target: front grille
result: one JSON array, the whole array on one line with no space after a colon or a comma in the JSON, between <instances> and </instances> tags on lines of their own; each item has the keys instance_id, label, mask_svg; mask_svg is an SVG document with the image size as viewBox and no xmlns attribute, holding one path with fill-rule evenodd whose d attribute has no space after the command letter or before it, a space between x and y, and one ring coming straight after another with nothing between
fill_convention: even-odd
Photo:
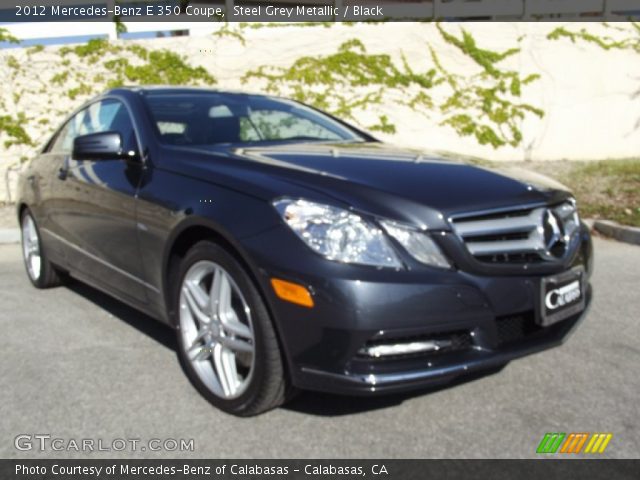
<instances>
[{"instance_id":1,"label":"front grille","mask_svg":"<svg viewBox=\"0 0 640 480\"><path fill-rule=\"evenodd\" d=\"M579 221L574 201L567 201L552 207L521 208L513 210L455 217L451 220L454 231L464 242L468 250L478 261L486 263L510 263L514 264L556 261L564 257L570 248L579 228Z\"/></svg>"},{"instance_id":2,"label":"front grille","mask_svg":"<svg viewBox=\"0 0 640 480\"><path fill-rule=\"evenodd\" d=\"M390 360L407 359L425 357L466 350L470 349L473 343L470 332L465 330L438 333L433 333L409 336L377 337L372 339L367 342L358 354L358 358L366 358L370 360ZM415 353L394 355L386 355L383 357L370 357L362 353L366 348L381 345L408 344L414 342L423 342L428 341L446 342L448 344L440 348L436 351L428 351Z\"/></svg>"},{"instance_id":3,"label":"front grille","mask_svg":"<svg viewBox=\"0 0 640 480\"><path fill-rule=\"evenodd\" d=\"M542 329L535 321L533 311L525 313L496 318L498 347L502 347L510 345L526 339L526 338Z\"/></svg>"}]
</instances>

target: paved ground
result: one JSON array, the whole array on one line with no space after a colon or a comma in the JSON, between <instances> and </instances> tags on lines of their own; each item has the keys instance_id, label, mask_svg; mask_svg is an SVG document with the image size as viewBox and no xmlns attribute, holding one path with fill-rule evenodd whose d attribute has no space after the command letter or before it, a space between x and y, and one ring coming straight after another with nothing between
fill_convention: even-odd
<instances>
[{"instance_id":1,"label":"paved ground","mask_svg":"<svg viewBox=\"0 0 640 480\"><path fill-rule=\"evenodd\" d=\"M605 455L612 457L637 457L640 450L640 376L637 369L640 362L640 247L596 239L595 301L588 319L565 346L514 362L497 374L429 393L372 400L305 393L290 405L257 418L237 419L215 410L197 395L185 378L175 358L171 331L93 290L80 285L37 292L27 283L16 245L0 246L0 319L2 359L0 363L0 458L31 455L13 449L15 435L47 433L64 438L103 438L109 443L116 438L195 438L195 452L170 456L213 457L338 457L342 458L431 457L531 457L544 432L612 432L614 436ZM94 453L93 457L112 458L116 454ZM41 455L61 458L75 453ZM161 457L148 451L141 456Z\"/></svg>"}]
</instances>

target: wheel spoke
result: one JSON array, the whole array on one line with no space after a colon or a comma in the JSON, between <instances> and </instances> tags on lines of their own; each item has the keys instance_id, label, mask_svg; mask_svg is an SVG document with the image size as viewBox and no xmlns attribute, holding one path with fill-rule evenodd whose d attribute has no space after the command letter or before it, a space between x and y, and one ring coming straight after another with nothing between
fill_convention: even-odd
<instances>
[{"instance_id":1,"label":"wheel spoke","mask_svg":"<svg viewBox=\"0 0 640 480\"><path fill-rule=\"evenodd\" d=\"M230 396L234 394L238 387L239 382L237 370L235 362L235 356L232 352L225 348L220 344L216 344L213 349L213 365L225 395Z\"/></svg>"},{"instance_id":2,"label":"wheel spoke","mask_svg":"<svg viewBox=\"0 0 640 480\"><path fill-rule=\"evenodd\" d=\"M210 300L207 294L200 286L199 282L194 280L190 280L185 282L185 286L196 302L200 310L205 310L209 304Z\"/></svg>"},{"instance_id":3,"label":"wheel spoke","mask_svg":"<svg viewBox=\"0 0 640 480\"><path fill-rule=\"evenodd\" d=\"M253 335L250 328L246 325L238 320L236 313L232 310L230 310L227 315L226 315L221 318L221 322L223 326L225 331L234 335L234 336L241 337L247 339L253 340Z\"/></svg>"},{"instance_id":4,"label":"wheel spoke","mask_svg":"<svg viewBox=\"0 0 640 480\"><path fill-rule=\"evenodd\" d=\"M196 318L201 325L209 323L210 319L208 315L204 312L200 302L198 302L197 298L197 294L194 295L194 290L200 290L200 292L204 293L198 286L194 286L192 283L187 281L183 289L183 294L186 301L189 307L189 309Z\"/></svg>"},{"instance_id":5,"label":"wheel spoke","mask_svg":"<svg viewBox=\"0 0 640 480\"><path fill-rule=\"evenodd\" d=\"M222 345L235 352L253 353L254 349L252 344L240 339L229 337L222 337L218 340Z\"/></svg>"},{"instance_id":6,"label":"wheel spoke","mask_svg":"<svg viewBox=\"0 0 640 480\"><path fill-rule=\"evenodd\" d=\"M230 283L226 273L221 268L216 268L215 270L210 293L212 315L220 321L227 315L227 311L231 309L231 298L232 292Z\"/></svg>"}]
</instances>

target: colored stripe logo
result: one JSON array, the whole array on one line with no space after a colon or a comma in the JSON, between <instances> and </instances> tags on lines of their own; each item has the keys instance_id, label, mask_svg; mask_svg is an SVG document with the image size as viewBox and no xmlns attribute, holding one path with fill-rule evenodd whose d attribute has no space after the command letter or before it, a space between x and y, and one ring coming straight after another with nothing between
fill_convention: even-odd
<instances>
[{"instance_id":1,"label":"colored stripe logo","mask_svg":"<svg viewBox=\"0 0 640 480\"><path fill-rule=\"evenodd\" d=\"M546 433L537 448L536 453L541 454L554 454L558 453L567 454L576 454L581 453L600 454L604 452L613 436L611 433L595 433L591 434L582 432L583 433Z\"/></svg>"}]
</instances>

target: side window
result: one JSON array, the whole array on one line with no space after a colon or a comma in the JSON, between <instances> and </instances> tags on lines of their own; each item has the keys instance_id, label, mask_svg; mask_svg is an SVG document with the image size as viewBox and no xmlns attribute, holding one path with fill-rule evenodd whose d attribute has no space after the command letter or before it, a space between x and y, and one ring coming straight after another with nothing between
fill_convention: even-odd
<instances>
[{"instance_id":1,"label":"side window","mask_svg":"<svg viewBox=\"0 0 640 480\"><path fill-rule=\"evenodd\" d=\"M107 99L93 104L79 112L69 120L60 132L49 151L71 153L74 139L79 136L94 133L110 131L117 131L122 135L124 149L128 151L132 150L138 151L137 143L132 122L126 107L118 100Z\"/></svg>"},{"instance_id":2,"label":"side window","mask_svg":"<svg viewBox=\"0 0 640 480\"><path fill-rule=\"evenodd\" d=\"M49 151L52 152L57 153L70 152L64 147L71 142L68 140L70 128L72 123L71 118L58 134Z\"/></svg>"}]
</instances>

